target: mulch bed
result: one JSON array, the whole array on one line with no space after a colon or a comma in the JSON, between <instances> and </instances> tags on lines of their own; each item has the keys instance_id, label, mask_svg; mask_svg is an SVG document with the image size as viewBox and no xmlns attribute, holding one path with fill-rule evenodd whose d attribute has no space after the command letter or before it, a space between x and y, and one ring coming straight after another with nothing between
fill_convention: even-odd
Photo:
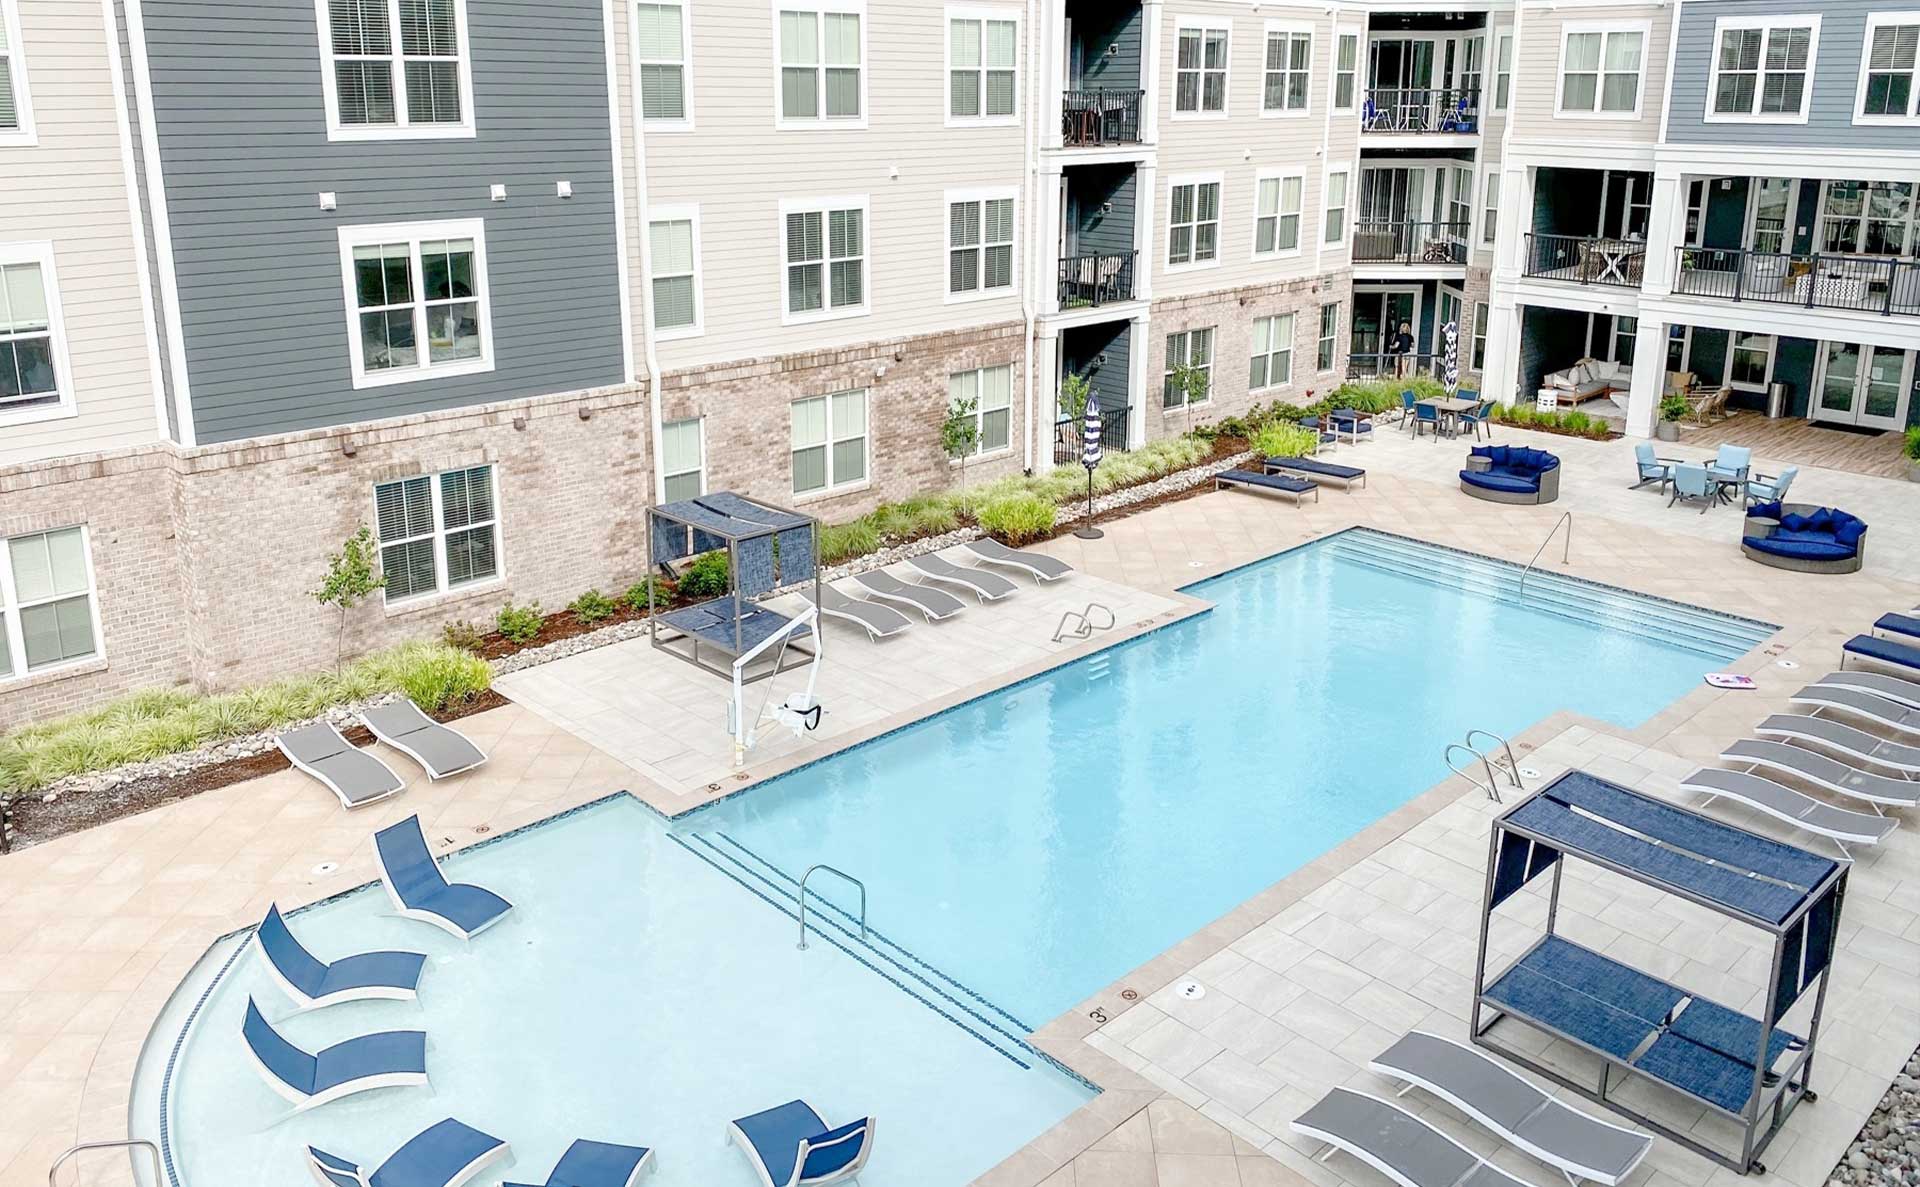
<instances>
[{"instance_id":1,"label":"mulch bed","mask_svg":"<svg viewBox=\"0 0 1920 1187\"><path fill-rule=\"evenodd\" d=\"M156 776L124 784L97 793L65 795L48 804L35 793L14 801L8 811L8 820L15 832L11 848L23 848L192 797L198 794L288 769L291 763L276 749L264 753L203 768L183 776ZM449 722L511 703L505 697L490 689L471 700L431 715L438 721ZM356 746L370 745L374 739L366 727L356 726L342 732Z\"/></svg>"},{"instance_id":2,"label":"mulch bed","mask_svg":"<svg viewBox=\"0 0 1920 1187\"><path fill-rule=\"evenodd\" d=\"M618 600L613 615L588 622L569 609L546 616L539 633L525 643L515 643L495 632L484 635L474 650L480 657L490 661L504 658L522 651L543 646L616 625L646 619L645 610L634 610L623 600ZM671 607L675 602L667 601L662 608Z\"/></svg>"}]
</instances>

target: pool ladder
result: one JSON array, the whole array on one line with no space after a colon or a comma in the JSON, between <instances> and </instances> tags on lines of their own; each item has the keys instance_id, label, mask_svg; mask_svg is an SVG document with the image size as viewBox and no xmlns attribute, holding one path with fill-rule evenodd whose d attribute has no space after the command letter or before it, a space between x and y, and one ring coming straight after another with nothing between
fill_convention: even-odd
<instances>
[{"instance_id":1,"label":"pool ladder","mask_svg":"<svg viewBox=\"0 0 1920 1187\"><path fill-rule=\"evenodd\" d=\"M1570 549L1573 530L1573 512L1567 511L1560 516L1523 571L1519 583L1518 593L1523 596L1527 579L1535 569L1539 559L1564 524L1566 531L1563 542L1563 566L1570 564Z\"/></svg>"},{"instance_id":2,"label":"pool ladder","mask_svg":"<svg viewBox=\"0 0 1920 1187\"><path fill-rule=\"evenodd\" d=\"M815 864L806 870L800 882L798 894L799 916L799 935L798 950L805 951L808 947L806 936L807 902L807 882L815 873L823 871L836 876L857 888L860 896L859 922L862 942L868 942L867 915L867 891L864 883L841 870L826 864Z\"/></svg>"},{"instance_id":3,"label":"pool ladder","mask_svg":"<svg viewBox=\"0 0 1920 1187\"><path fill-rule=\"evenodd\" d=\"M1499 772L1504 770L1507 779L1515 790L1524 790L1519 768L1509 742L1500 736L1484 729L1469 730L1462 742L1449 743L1444 754L1445 761L1451 770L1485 793L1494 803L1503 803L1499 788ZM1505 768L1497 767L1491 760L1492 749L1483 750L1474 744L1476 738L1484 738L1496 743L1505 756ZM1472 772L1473 762L1468 762L1464 768L1454 762L1454 754L1458 750L1474 756L1485 772L1486 778L1485 784Z\"/></svg>"},{"instance_id":4,"label":"pool ladder","mask_svg":"<svg viewBox=\"0 0 1920 1187\"><path fill-rule=\"evenodd\" d=\"M1064 614L1051 640L1057 644L1064 639L1085 640L1095 632L1113 629L1117 620L1112 610L1103 604L1094 602L1081 611L1068 611ZM1105 623L1100 623L1095 620L1095 612L1105 615Z\"/></svg>"},{"instance_id":5,"label":"pool ladder","mask_svg":"<svg viewBox=\"0 0 1920 1187\"><path fill-rule=\"evenodd\" d=\"M58 1173L61 1167L81 1154L89 1151L109 1149L143 1149L151 1160L155 1187L162 1183L162 1167L160 1150L152 1141L141 1139L123 1140L83 1143L71 1147L60 1155L50 1166L48 1181L50 1187L56 1187Z\"/></svg>"}]
</instances>

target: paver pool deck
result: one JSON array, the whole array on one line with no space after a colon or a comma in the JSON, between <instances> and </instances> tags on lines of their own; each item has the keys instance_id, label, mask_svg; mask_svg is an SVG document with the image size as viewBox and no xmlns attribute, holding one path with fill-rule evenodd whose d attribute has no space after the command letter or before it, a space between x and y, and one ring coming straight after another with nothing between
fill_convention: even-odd
<instances>
[{"instance_id":1,"label":"paver pool deck","mask_svg":"<svg viewBox=\"0 0 1920 1187\"><path fill-rule=\"evenodd\" d=\"M1457 492L1462 443L1406 440L1394 434L1335 456L1373 471L1368 488L1298 508L1251 494L1211 493L1107 524L1103 541L1062 537L1045 546L1087 574L1044 594L1070 603L1096 590L1125 603L1122 629L1085 644L1041 644L1041 597L1006 627L1020 647L955 647L940 655L918 700L911 680L869 692L833 735L758 756L745 781L691 760L665 785L582 737L582 722L559 723L516 703L462 723L494 757L487 767L348 816L305 778L288 771L0 857L0 1187L39 1187L53 1158L73 1143L124 1136L133 1067L155 1015L213 937L256 921L268 902L304 903L372 878L369 832L413 812L458 844L519 826L626 786L659 804L696 804L1193 608L1178 586L1358 523L1524 563L1564 511L1574 511L1571 574L1780 623L1775 639L1733 666L1760 681L1758 692L1692 691L1634 732L1551 715L1521 736L1522 762L1550 776L1572 765L1661 794L1838 660L1839 643L1884 611L1920 603L1920 533L1910 484L1803 469L1795 496L1846 507L1871 523L1866 571L1837 579L1767 570L1739 555L1739 512L1671 510L1652 490L1630 492L1631 446L1499 431L1499 438L1553 449L1567 461L1560 503L1538 509L1484 504ZM1373 1084L1365 1060L1412 1025L1464 1035L1490 802L1460 781L1448 780L1041 1029L1035 1043L1110 1090L983 1178L995 1187L1261 1187L1307 1181L1380 1187L1384 1179L1342 1155L1317 1165L1285 1123L1335 1083ZM1920 821L1911 821L1855 866L1816 1071L1821 1100L1797 1112L1767 1154L1768 1174L1745 1179L1663 1140L1629 1187L1718 1187L1738 1181L1818 1187L1920 1036ZM1561 915L1585 942L1737 1004L1754 992L1755 952L1733 926L1609 878L1570 877ZM849 706L895 644L936 639L938 626L880 645L830 624L829 648L845 661ZM1558 1172L1505 1151L1417 1093L1402 1101L1528 1182L1550 1187ZM103 1154L81 1164L87 1185L127 1181L124 1158ZM1673 1099L1654 1106L1705 1135L1725 1136L1698 1108ZM697 750L713 756L724 726L689 715ZM1785 830L1721 804L1714 813L1775 836ZM1166 987L1190 977L1209 989L1197 1003L1175 998ZM640 672L679 661L645 654L631 658ZM983 627L1011 605L968 608ZM1550 1061L1576 1058L1543 1039L1534 1046ZM1518 940L1495 929L1496 950Z\"/></svg>"}]
</instances>

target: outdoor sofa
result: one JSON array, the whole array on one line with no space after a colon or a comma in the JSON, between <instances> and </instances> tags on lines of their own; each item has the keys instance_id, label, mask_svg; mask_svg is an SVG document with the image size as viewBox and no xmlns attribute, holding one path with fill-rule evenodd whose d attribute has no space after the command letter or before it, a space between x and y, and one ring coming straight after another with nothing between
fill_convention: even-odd
<instances>
[{"instance_id":1,"label":"outdoor sofa","mask_svg":"<svg viewBox=\"0 0 1920 1187\"><path fill-rule=\"evenodd\" d=\"M1462 492L1487 501L1521 505L1546 504L1556 501L1559 493L1560 459L1551 453L1527 447L1499 445L1472 447L1465 468L1459 472Z\"/></svg>"}]
</instances>

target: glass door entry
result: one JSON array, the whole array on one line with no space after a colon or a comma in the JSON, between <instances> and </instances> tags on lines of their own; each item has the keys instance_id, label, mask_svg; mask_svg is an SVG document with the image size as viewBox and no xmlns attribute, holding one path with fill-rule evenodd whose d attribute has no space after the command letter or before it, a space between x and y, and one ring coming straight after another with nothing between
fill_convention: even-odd
<instances>
[{"instance_id":1,"label":"glass door entry","mask_svg":"<svg viewBox=\"0 0 1920 1187\"><path fill-rule=\"evenodd\" d=\"M1913 376L1913 353L1852 343L1831 342L1824 344L1820 380L1811 415L1814 420L1896 431L1905 428Z\"/></svg>"}]
</instances>

